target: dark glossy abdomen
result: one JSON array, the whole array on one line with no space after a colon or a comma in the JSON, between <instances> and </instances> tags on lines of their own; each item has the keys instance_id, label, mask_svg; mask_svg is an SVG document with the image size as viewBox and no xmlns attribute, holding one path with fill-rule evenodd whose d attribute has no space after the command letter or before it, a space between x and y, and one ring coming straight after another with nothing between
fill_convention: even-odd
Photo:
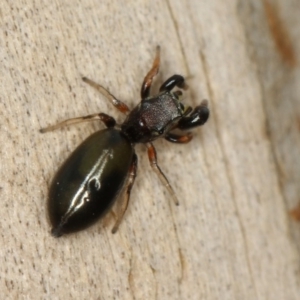
<instances>
[{"instance_id":1,"label":"dark glossy abdomen","mask_svg":"<svg viewBox=\"0 0 300 300\"><path fill-rule=\"evenodd\" d=\"M133 148L126 138L121 135L120 131L113 129L106 129L97 132L86 139L70 156L61 167L58 171L53 180L50 187L48 205L49 216L53 227L51 232L55 236L60 236L65 233L75 232L83 229L91 225L101 217L112 205L123 185L128 173L134 152Z\"/></svg>"}]
</instances>

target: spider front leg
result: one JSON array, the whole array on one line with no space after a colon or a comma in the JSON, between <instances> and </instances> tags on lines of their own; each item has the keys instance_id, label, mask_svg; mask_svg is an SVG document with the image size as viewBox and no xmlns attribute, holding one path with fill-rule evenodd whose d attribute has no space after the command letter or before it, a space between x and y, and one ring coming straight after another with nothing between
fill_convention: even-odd
<instances>
[{"instance_id":1,"label":"spider front leg","mask_svg":"<svg viewBox=\"0 0 300 300\"><path fill-rule=\"evenodd\" d=\"M44 128L40 129L40 132L43 133L55 130L62 127L71 125L76 124L81 122L98 120L102 121L105 125L107 128L113 127L117 124L114 118L104 113L99 113L97 114L93 114L81 117L74 118L68 119L54 125Z\"/></svg>"},{"instance_id":2,"label":"spider front leg","mask_svg":"<svg viewBox=\"0 0 300 300\"><path fill-rule=\"evenodd\" d=\"M153 79L157 74L159 70L160 60L160 46L157 46L156 51L156 56L153 62L152 68L150 70L145 77L142 85L141 92L141 99L144 99L148 97L150 93L150 89L152 84Z\"/></svg>"},{"instance_id":3,"label":"spider front leg","mask_svg":"<svg viewBox=\"0 0 300 300\"><path fill-rule=\"evenodd\" d=\"M181 143L179 144L187 143L191 141L193 137L192 133L189 132L184 135L180 135L172 133L168 133L165 135L165 139L170 142L175 143Z\"/></svg>"},{"instance_id":4,"label":"spider front leg","mask_svg":"<svg viewBox=\"0 0 300 300\"><path fill-rule=\"evenodd\" d=\"M193 128L205 124L209 117L209 113L208 102L207 100L203 100L200 105L195 108L190 114L183 117L179 121L177 127L178 129L185 130Z\"/></svg>"}]
</instances>

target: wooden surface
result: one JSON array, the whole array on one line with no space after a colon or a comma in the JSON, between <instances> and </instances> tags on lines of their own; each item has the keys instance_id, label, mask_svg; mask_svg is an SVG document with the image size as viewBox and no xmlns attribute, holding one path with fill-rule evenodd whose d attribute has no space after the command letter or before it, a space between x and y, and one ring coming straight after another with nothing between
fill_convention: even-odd
<instances>
[{"instance_id":1,"label":"wooden surface","mask_svg":"<svg viewBox=\"0 0 300 300\"><path fill-rule=\"evenodd\" d=\"M299 299L300 291L299 275L300 225L290 218L289 212L299 201L300 183L300 124L300 77L299 66L300 40L300 5L298 0L240 1L125 1L39 1L29 4L17 0L0 3L0 60L1 165L0 256L0 287L2 299L262 299ZM185 95L185 103L195 106L206 97L209 101L212 117L205 126L196 130L193 141L187 145L174 145L162 140L156 142L160 165L177 191L181 206L175 207L167 193L151 170L143 145L136 147L139 158L139 168L128 211L116 235L109 233L115 221L112 214L87 231L57 239L50 236L46 210L47 189L55 171L76 145L91 133L104 126L96 123L82 124L42 135L37 130L64 119L99 112L111 113L120 122L124 119L105 99L81 81L81 76L87 76L102 84L132 107L139 102L139 91L143 77L151 66L157 44L161 45L162 63L155 87L169 76L178 73L189 77L189 90Z\"/></svg>"}]
</instances>

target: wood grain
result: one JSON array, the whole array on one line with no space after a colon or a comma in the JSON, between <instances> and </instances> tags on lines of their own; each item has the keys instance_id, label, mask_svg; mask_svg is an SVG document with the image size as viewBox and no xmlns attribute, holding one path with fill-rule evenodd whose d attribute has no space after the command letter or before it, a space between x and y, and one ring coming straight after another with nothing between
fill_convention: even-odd
<instances>
[{"instance_id":1,"label":"wood grain","mask_svg":"<svg viewBox=\"0 0 300 300\"><path fill-rule=\"evenodd\" d=\"M0 291L3 299L291 299L299 299L300 289L299 274L300 224L290 219L288 211L298 204L300 191L299 129L300 111L300 75L297 55L300 51L300 6L298 1L269 0L263 1L140 1L48 1L39 0L29 4L17 0L0 4L1 83L0 106L1 119L0 212ZM154 85L156 89L166 77L177 73L188 77L189 90L185 95L184 102L195 107L203 99L209 99L211 118L205 126L196 130L193 141L186 145L174 145L162 140L155 143L160 164L178 194L181 205L177 208L149 166L145 147L137 145L139 168L128 211L116 235L110 233L114 220L112 213L87 231L57 239L50 236L46 208L47 190L54 172L75 146L103 125L96 123L82 124L44 134L38 133L40 128L68 118L99 112L110 113L121 123L123 117L103 97L82 82L81 77L86 76L102 84L131 107L138 103L141 83L152 64L157 44L161 45L161 69ZM282 31L288 36L288 44L280 45L281 40Z\"/></svg>"}]
</instances>

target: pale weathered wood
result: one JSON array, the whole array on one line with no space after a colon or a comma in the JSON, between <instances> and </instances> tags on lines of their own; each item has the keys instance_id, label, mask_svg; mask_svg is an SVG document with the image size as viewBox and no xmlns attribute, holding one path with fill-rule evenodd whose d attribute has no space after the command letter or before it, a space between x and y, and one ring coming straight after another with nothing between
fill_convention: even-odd
<instances>
[{"instance_id":1,"label":"pale weathered wood","mask_svg":"<svg viewBox=\"0 0 300 300\"><path fill-rule=\"evenodd\" d=\"M1 140L0 281L1 299L259 299L299 299L299 246L300 226L290 219L288 211L298 203L300 170L299 159L299 54L300 9L298 1L198 1L194 0L176 1L39 1L29 4L18 0L0 3L1 113ZM161 45L161 71L155 85L176 72L189 77L190 90L186 93L185 102L194 106L207 97L212 112L210 120L203 128L196 130L194 140L189 145L172 145L163 140L156 143L160 165L177 191L181 206L176 207L151 170L143 146L138 146L139 168L128 211L116 235L109 233L115 221L111 214L89 230L58 239L50 237L46 211L47 188L56 169L72 149L89 134L104 126L96 123L78 125L42 135L38 132L40 128L64 119L102 111L114 115L120 123L123 117L101 96L81 81L81 76L87 76L102 84L131 107L138 103L141 81L151 65L157 44Z\"/></svg>"}]
</instances>

